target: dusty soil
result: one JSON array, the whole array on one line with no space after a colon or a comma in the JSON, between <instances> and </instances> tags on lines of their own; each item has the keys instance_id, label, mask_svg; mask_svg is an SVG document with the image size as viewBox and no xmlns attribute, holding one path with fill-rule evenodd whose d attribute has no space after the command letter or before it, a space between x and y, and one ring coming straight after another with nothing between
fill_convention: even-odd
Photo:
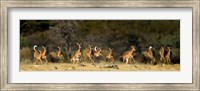
<instances>
[{"instance_id":1,"label":"dusty soil","mask_svg":"<svg viewBox=\"0 0 200 91\"><path fill-rule=\"evenodd\" d=\"M100 63L93 65L90 63L73 64L71 63L49 63L48 65L44 63L45 64L37 65L31 63L27 64L23 63L20 64L20 71L180 71L180 64L164 64L166 65L160 64L155 65L149 64L136 63L134 64L126 64L122 63L118 62L120 63L114 63L116 64L110 63Z\"/></svg>"}]
</instances>

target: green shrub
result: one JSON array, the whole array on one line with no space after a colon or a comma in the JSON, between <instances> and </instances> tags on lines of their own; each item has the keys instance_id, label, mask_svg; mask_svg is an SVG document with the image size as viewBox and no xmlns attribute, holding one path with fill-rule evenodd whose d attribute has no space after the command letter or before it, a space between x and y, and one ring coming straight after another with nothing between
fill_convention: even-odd
<instances>
[{"instance_id":1,"label":"green shrub","mask_svg":"<svg viewBox=\"0 0 200 91\"><path fill-rule=\"evenodd\" d=\"M26 37L20 36L20 49L21 49L25 47L29 47L29 41Z\"/></svg>"}]
</instances>

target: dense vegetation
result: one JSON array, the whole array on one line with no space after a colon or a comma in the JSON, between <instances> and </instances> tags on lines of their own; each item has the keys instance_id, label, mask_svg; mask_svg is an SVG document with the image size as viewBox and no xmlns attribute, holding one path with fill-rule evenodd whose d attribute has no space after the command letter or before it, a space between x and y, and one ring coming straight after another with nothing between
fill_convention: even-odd
<instances>
[{"instance_id":1,"label":"dense vegetation","mask_svg":"<svg viewBox=\"0 0 200 91\"><path fill-rule=\"evenodd\" d=\"M97 46L104 50L108 50L108 48L112 48L114 57L118 59L123 52L129 49L131 45L135 45L137 49L135 57L138 61L142 60L141 56L141 52L147 49L150 45L153 46L153 49L156 53L156 57L158 61L159 57L158 51L161 46L166 47L171 47L172 55L171 59L173 63L180 63L180 21L178 20L20 20L20 48L28 47L32 49L34 45L42 46L43 45L48 47L48 51L55 51L57 46L62 46L63 54L66 55L75 51L77 47L76 43L82 43L82 49L84 50L90 43L92 47Z\"/></svg>"}]
</instances>

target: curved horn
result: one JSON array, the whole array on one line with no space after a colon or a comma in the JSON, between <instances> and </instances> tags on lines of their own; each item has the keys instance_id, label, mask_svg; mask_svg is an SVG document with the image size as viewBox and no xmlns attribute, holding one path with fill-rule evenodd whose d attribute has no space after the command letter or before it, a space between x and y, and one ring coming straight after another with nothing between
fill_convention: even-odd
<instances>
[{"instance_id":1,"label":"curved horn","mask_svg":"<svg viewBox=\"0 0 200 91\"><path fill-rule=\"evenodd\" d=\"M77 43L75 44L79 45L81 44Z\"/></svg>"},{"instance_id":2,"label":"curved horn","mask_svg":"<svg viewBox=\"0 0 200 91\"><path fill-rule=\"evenodd\" d=\"M94 50L97 51L97 46L95 46Z\"/></svg>"},{"instance_id":3,"label":"curved horn","mask_svg":"<svg viewBox=\"0 0 200 91\"><path fill-rule=\"evenodd\" d=\"M109 51L111 51L113 50L109 48Z\"/></svg>"}]
</instances>

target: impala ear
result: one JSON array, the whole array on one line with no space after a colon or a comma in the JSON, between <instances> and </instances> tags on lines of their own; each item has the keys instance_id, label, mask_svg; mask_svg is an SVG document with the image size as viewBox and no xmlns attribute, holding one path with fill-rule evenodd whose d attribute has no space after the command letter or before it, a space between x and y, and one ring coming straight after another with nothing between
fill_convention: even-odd
<instances>
[{"instance_id":1,"label":"impala ear","mask_svg":"<svg viewBox=\"0 0 200 91\"><path fill-rule=\"evenodd\" d=\"M58 47L57 45L58 49L60 49L59 45Z\"/></svg>"}]
</instances>

